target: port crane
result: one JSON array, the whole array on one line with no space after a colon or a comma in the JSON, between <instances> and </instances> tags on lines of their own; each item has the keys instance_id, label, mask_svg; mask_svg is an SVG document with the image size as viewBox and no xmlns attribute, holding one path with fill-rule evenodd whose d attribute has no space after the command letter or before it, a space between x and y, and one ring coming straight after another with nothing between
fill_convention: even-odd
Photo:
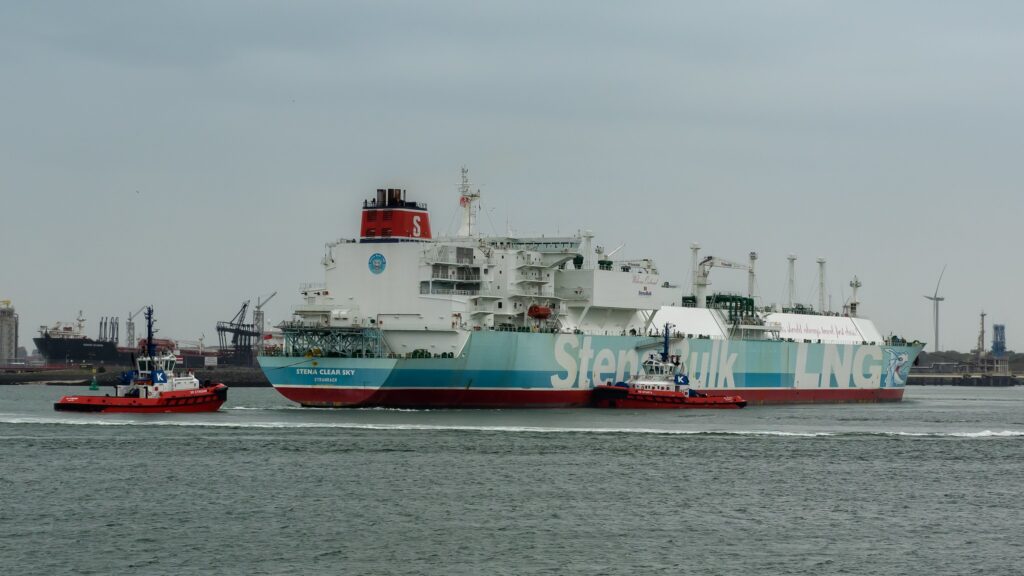
<instances>
[{"instance_id":1,"label":"port crane","mask_svg":"<svg viewBox=\"0 0 1024 576\"><path fill-rule=\"evenodd\" d=\"M239 310L231 320L217 322L216 328L218 335L221 354L229 364L240 365L251 365L253 360L253 346L256 340L260 335L255 324L246 322L246 317L250 304L250 300L245 300Z\"/></svg>"},{"instance_id":2,"label":"port crane","mask_svg":"<svg viewBox=\"0 0 1024 576\"><path fill-rule=\"evenodd\" d=\"M264 299L258 297L256 307L255 305L253 315L255 327L259 333L261 339L264 332L264 316L263 307L272 299L276 296L277 292L276 290Z\"/></svg>"},{"instance_id":3,"label":"port crane","mask_svg":"<svg viewBox=\"0 0 1024 576\"><path fill-rule=\"evenodd\" d=\"M144 311L148 306L142 306L138 311L129 314L125 324L127 336L127 345L134 349L138 344L135 340L135 331L134 318Z\"/></svg>"}]
</instances>

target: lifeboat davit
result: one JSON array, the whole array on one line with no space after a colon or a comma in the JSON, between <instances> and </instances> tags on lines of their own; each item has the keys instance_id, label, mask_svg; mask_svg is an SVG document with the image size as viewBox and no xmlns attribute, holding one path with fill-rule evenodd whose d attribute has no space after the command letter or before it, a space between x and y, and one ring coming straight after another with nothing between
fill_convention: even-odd
<instances>
[{"instance_id":1,"label":"lifeboat davit","mask_svg":"<svg viewBox=\"0 0 1024 576\"><path fill-rule=\"evenodd\" d=\"M531 305L527 311L527 315L532 318L543 320L549 318L552 312L551 308L547 306L535 305Z\"/></svg>"}]
</instances>

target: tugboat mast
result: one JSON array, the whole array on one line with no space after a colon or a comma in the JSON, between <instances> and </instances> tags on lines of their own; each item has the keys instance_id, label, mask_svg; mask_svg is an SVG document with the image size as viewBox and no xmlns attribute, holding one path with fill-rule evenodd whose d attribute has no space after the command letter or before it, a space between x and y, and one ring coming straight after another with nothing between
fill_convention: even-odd
<instances>
[{"instance_id":1,"label":"tugboat mast","mask_svg":"<svg viewBox=\"0 0 1024 576\"><path fill-rule=\"evenodd\" d=\"M669 322L664 325L663 342L663 349L661 355L661 362L668 362L669 358L669 348L670 330L675 326Z\"/></svg>"},{"instance_id":2,"label":"tugboat mast","mask_svg":"<svg viewBox=\"0 0 1024 576\"><path fill-rule=\"evenodd\" d=\"M147 354L150 358L155 357L155 347L153 339L153 306L147 306L145 310L145 317L147 325Z\"/></svg>"}]
</instances>

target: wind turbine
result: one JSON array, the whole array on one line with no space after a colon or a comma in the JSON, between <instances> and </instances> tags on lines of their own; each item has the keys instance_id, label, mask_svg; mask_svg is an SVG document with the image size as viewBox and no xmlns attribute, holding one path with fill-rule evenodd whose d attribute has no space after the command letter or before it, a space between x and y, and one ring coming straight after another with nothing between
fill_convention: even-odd
<instances>
[{"instance_id":1,"label":"wind turbine","mask_svg":"<svg viewBox=\"0 0 1024 576\"><path fill-rule=\"evenodd\" d=\"M944 265L936 286L935 293L931 296L925 295L924 297L929 300L933 301L934 306L933 311L933 318L935 335L933 352L937 352L940 350L939 345L939 303L945 299L944 297L938 297L938 291L946 266Z\"/></svg>"}]
</instances>

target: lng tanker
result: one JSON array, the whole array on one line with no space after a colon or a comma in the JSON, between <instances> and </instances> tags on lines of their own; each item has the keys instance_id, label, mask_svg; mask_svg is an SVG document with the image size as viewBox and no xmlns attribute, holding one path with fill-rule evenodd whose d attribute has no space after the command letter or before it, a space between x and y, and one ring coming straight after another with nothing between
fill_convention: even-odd
<instances>
[{"instance_id":1,"label":"lng tanker","mask_svg":"<svg viewBox=\"0 0 1024 576\"><path fill-rule=\"evenodd\" d=\"M479 192L471 192L464 169L459 201L463 218L457 236L433 238L427 205L407 199L405 190L383 189L362 204L360 237L328 243L321 261L325 281L300 286L302 301L291 320L282 323L283 345L266 348L258 361L271 384L284 396L306 407L561 407L590 405L593 387L625 381L642 370L643 361L662 349L664 326L669 325L669 354L678 358L693 391L710 396L741 396L749 403L901 401L908 374L923 344L883 337L871 321L857 316L855 301L843 315L818 313L806 308L756 308L753 296L707 294L708 277L713 268L746 269L753 289L755 253L747 265L699 255L695 246L690 290L664 280L652 259L616 260L594 243L590 232L564 237L500 237L480 235L476 226Z\"/></svg>"}]
</instances>

